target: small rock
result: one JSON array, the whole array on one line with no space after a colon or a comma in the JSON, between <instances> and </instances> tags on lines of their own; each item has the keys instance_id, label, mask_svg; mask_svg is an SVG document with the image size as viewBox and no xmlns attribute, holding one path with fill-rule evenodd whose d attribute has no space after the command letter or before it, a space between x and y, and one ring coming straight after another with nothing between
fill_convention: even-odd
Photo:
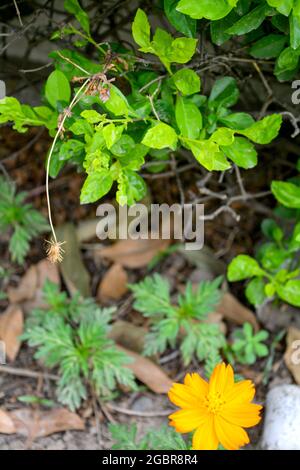
<instances>
[{"instance_id":1,"label":"small rock","mask_svg":"<svg viewBox=\"0 0 300 470\"><path fill-rule=\"evenodd\" d=\"M135 400L135 401L133 405L132 406L132 410L139 412L149 411L153 410L153 400L150 398L146 396L142 396Z\"/></svg>"},{"instance_id":2,"label":"small rock","mask_svg":"<svg viewBox=\"0 0 300 470\"><path fill-rule=\"evenodd\" d=\"M263 434L261 442L261 447L266 450L300 450L300 387L296 385L280 385L269 391L267 395L266 406L266 413Z\"/></svg>"}]
</instances>

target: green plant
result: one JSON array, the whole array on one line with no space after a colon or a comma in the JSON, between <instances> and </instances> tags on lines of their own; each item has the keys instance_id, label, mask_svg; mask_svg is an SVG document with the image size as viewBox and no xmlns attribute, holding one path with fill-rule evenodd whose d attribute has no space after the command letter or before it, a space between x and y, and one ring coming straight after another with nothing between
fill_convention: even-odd
<instances>
[{"instance_id":1,"label":"green plant","mask_svg":"<svg viewBox=\"0 0 300 470\"><path fill-rule=\"evenodd\" d=\"M164 352L168 346L175 347L178 340L180 344L180 349L185 365L189 364L194 354L201 360L207 361L213 355L221 349L225 341L224 336L218 324L208 323L207 318L208 314L214 311L215 306L220 302L221 294L218 288L222 279L220 277L211 282L203 281L193 290L191 283L187 283L184 293L178 295L177 303L173 304L171 300L169 281L158 274L144 278L140 283L129 286L134 296L134 308L150 319L150 331L146 338L144 354L149 355Z\"/></svg>"},{"instance_id":2,"label":"green plant","mask_svg":"<svg viewBox=\"0 0 300 470\"><path fill-rule=\"evenodd\" d=\"M70 9L70 2L65 2L66 8L74 14L81 25L81 30L69 25L53 37L80 36L80 41L90 42L96 49L102 63L93 62L74 50L59 50L51 53L55 68L46 81L43 98L45 106L34 108L19 103L15 98L8 97L0 102L0 122L12 121L19 132L24 132L29 125L46 125L52 136L60 134L61 139L55 139L49 160L50 175L54 178L68 161L85 170L87 176L81 192L81 203L95 202L109 192L115 180L117 184L116 198L121 205L130 205L139 200L145 195L147 187L139 172L145 161L146 155L151 161L161 150L160 159L167 158L168 154L181 148L191 151L197 161L207 169L221 171L230 169L232 162L243 168L253 168L257 162L257 154L253 143L267 144L277 136L283 118L278 114L270 115L257 122L247 113L232 112L230 108L238 102L239 93L236 82L232 77L223 77L216 81L208 97L200 94L201 82L199 75L191 68L183 66L197 54L197 40L191 37L173 37L165 30L157 28L152 38L147 15L139 8L132 25L132 34L141 51L158 57L168 73L136 69L136 60L127 50L108 61L109 51L96 44L90 35L87 16L76 2L76 7ZM126 97L113 81L120 70L130 86L130 92ZM75 85L76 99L71 101L71 83ZM169 7L169 17L174 17L175 9ZM82 47L81 43L75 42L75 47Z\"/></svg>"},{"instance_id":3,"label":"green plant","mask_svg":"<svg viewBox=\"0 0 300 470\"><path fill-rule=\"evenodd\" d=\"M263 342L267 339L269 335L267 331L262 330L255 334L253 331L253 327L248 323L245 323L242 329L238 329L234 331L233 336L234 341L231 348L236 359L239 363L244 364L254 364L257 358L266 357L268 354L268 348Z\"/></svg>"},{"instance_id":4,"label":"green plant","mask_svg":"<svg viewBox=\"0 0 300 470\"><path fill-rule=\"evenodd\" d=\"M262 230L268 241L260 246L256 254L256 259L246 255L240 255L233 259L228 268L228 277L229 281L237 281L250 279L245 292L249 302L256 306L260 305L268 298L272 298L276 295L282 300L295 306L300 306L300 273L298 256L300 249L300 221L294 225L291 235L287 236L276 222L272 219L265 219L262 224Z\"/></svg>"},{"instance_id":5,"label":"green plant","mask_svg":"<svg viewBox=\"0 0 300 470\"><path fill-rule=\"evenodd\" d=\"M191 439L189 439L189 443L184 440L180 434L168 426L163 426L159 429L155 428L147 431L144 437L140 438L138 434L136 424L128 425L130 426L124 425L116 424L110 424L109 428L112 438L115 442L112 447L112 450L181 450L181 451L190 449L191 445Z\"/></svg>"},{"instance_id":6,"label":"green plant","mask_svg":"<svg viewBox=\"0 0 300 470\"><path fill-rule=\"evenodd\" d=\"M34 209L32 205L25 202L27 192L17 192L15 184L7 180L0 176L0 231L10 233L9 250L12 260L22 265L29 250L29 244L32 239L39 234L49 230L49 226L44 218L39 212Z\"/></svg>"},{"instance_id":7,"label":"green plant","mask_svg":"<svg viewBox=\"0 0 300 470\"><path fill-rule=\"evenodd\" d=\"M49 306L47 310L33 309L26 323L25 333L22 335L22 339L27 341L30 346L36 348L35 358L42 360L47 367L58 367L59 377L57 388L57 396L59 401L74 410L80 406L81 402L87 395L87 386L91 387L93 392L99 395L106 396L116 388L117 382L134 388L134 380L132 372L125 365L131 361L124 353L117 348L113 341L108 338L109 326L114 309L101 309L90 299L81 300L78 294L69 300L65 292L59 292L58 286L47 280L43 289L45 300Z\"/></svg>"},{"instance_id":8,"label":"green plant","mask_svg":"<svg viewBox=\"0 0 300 470\"><path fill-rule=\"evenodd\" d=\"M187 15L194 20L210 20L210 30L212 42L219 46L235 37L242 38L243 45L247 47L250 55L255 59L276 59L274 74L280 80L288 80L295 76L299 68L300 46L300 0L218 0L214 2L208 1L199 2L198 0L181 0L175 3L176 11L183 16ZM171 0L165 1L165 5L170 5Z\"/></svg>"}]
</instances>

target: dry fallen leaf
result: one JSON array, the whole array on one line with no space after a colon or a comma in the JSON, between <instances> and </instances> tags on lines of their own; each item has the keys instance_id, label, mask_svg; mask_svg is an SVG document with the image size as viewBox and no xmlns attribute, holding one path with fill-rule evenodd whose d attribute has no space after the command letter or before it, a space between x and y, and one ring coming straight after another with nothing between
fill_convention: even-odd
<instances>
[{"instance_id":1,"label":"dry fallen leaf","mask_svg":"<svg viewBox=\"0 0 300 470\"><path fill-rule=\"evenodd\" d=\"M12 434L16 432L16 428L15 427L14 422L7 412L4 412L6 411L0 409L0 435L1 433L6 434Z\"/></svg>"},{"instance_id":2,"label":"dry fallen leaf","mask_svg":"<svg viewBox=\"0 0 300 470\"><path fill-rule=\"evenodd\" d=\"M171 387L173 383L161 368L155 364L150 360L132 351L126 349L120 346L117 347L120 349L133 359L133 362L125 366L132 370L137 379L149 387L149 389L156 393L167 393Z\"/></svg>"},{"instance_id":3,"label":"dry fallen leaf","mask_svg":"<svg viewBox=\"0 0 300 470\"><path fill-rule=\"evenodd\" d=\"M139 268L147 265L153 258L156 255L161 251L165 250L170 245L170 240L140 239L135 240L131 239L128 239L119 241L112 245L99 250L96 254L101 258L105 258L118 263L125 267L132 268Z\"/></svg>"},{"instance_id":4,"label":"dry fallen leaf","mask_svg":"<svg viewBox=\"0 0 300 470\"><path fill-rule=\"evenodd\" d=\"M237 324L242 325L246 322L249 322L254 328L256 332L260 328L253 312L240 303L231 293L227 292L222 297L220 304L217 306L216 311L221 314L227 319Z\"/></svg>"},{"instance_id":5,"label":"dry fallen leaf","mask_svg":"<svg viewBox=\"0 0 300 470\"><path fill-rule=\"evenodd\" d=\"M137 326L129 322L123 320L119 320L114 322L111 329L109 333L109 337L121 346L134 352L138 353L142 353L144 348L145 336L149 330L140 326Z\"/></svg>"},{"instance_id":6,"label":"dry fallen leaf","mask_svg":"<svg viewBox=\"0 0 300 470\"><path fill-rule=\"evenodd\" d=\"M16 357L20 348L21 343L19 337L23 332L24 321L23 320L23 313L21 309L18 305L10 305L3 314L0 315L0 338L5 344L6 354L10 361L14 361Z\"/></svg>"},{"instance_id":7,"label":"dry fallen leaf","mask_svg":"<svg viewBox=\"0 0 300 470\"><path fill-rule=\"evenodd\" d=\"M77 237L75 226L71 223L67 223L57 228L57 236L60 241L64 241L64 256L62 262L58 265L65 283L71 295L74 295L77 291L84 297L88 297L91 295L90 284L90 275L85 266L82 260L82 255Z\"/></svg>"},{"instance_id":8,"label":"dry fallen leaf","mask_svg":"<svg viewBox=\"0 0 300 470\"><path fill-rule=\"evenodd\" d=\"M8 288L8 298L11 303L20 303L26 302L26 307L24 304L24 310L27 311L34 307L39 307L43 305L42 296L42 289L47 279L56 284L60 284L59 272L57 266L44 259L29 268L20 281L19 285L15 288Z\"/></svg>"},{"instance_id":9,"label":"dry fallen leaf","mask_svg":"<svg viewBox=\"0 0 300 470\"><path fill-rule=\"evenodd\" d=\"M10 412L9 415L14 424L16 433L28 436L32 440L39 437L44 437L59 432L70 430L84 430L84 422L78 415L63 408L54 409L45 411L35 410L27 408L23 408Z\"/></svg>"},{"instance_id":10,"label":"dry fallen leaf","mask_svg":"<svg viewBox=\"0 0 300 470\"><path fill-rule=\"evenodd\" d=\"M127 287L128 279L127 273L121 265L115 262L111 267L106 273L100 283L98 288L97 295L97 299L100 301L106 301L111 299L118 300L125 294L128 289Z\"/></svg>"},{"instance_id":11,"label":"dry fallen leaf","mask_svg":"<svg viewBox=\"0 0 300 470\"><path fill-rule=\"evenodd\" d=\"M284 358L286 365L295 379L296 383L300 385L300 329L293 327L289 327L286 340L287 344L287 348L285 353Z\"/></svg>"}]
</instances>

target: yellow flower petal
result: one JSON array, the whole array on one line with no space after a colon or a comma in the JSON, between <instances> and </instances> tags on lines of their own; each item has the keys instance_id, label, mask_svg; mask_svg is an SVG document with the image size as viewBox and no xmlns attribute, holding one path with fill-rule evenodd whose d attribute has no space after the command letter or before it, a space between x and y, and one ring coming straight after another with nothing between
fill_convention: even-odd
<instances>
[{"instance_id":1,"label":"yellow flower petal","mask_svg":"<svg viewBox=\"0 0 300 470\"><path fill-rule=\"evenodd\" d=\"M234 373L231 365L225 365L225 363L221 363L216 366L211 376L209 383L209 392L213 393L217 393L221 395L225 395L225 394L230 392L230 391L234 385Z\"/></svg>"},{"instance_id":2,"label":"yellow flower petal","mask_svg":"<svg viewBox=\"0 0 300 470\"><path fill-rule=\"evenodd\" d=\"M208 392L208 384L199 374L195 373L185 375L184 384L189 387L193 389L193 390L197 396L205 396Z\"/></svg>"},{"instance_id":3,"label":"yellow flower petal","mask_svg":"<svg viewBox=\"0 0 300 470\"><path fill-rule=\"evenodd\" d=\"M215 416L215 431L218 439L226 450L237 450L241 447L249 443L249 438L246 432L243 428L230 423L220 416Z\"/></svg>"},{"instance_id":4,"label":"yellow flower petal","mask_svg":"<svg viewBox=\"0 0 300 470\"><path fill-rule=\"evenodd\" d=\"M168 393L168 396L171 402L178 406L182 408L190 408L194 407L196 408L199 403L199 398L196 391L190 387L182 384L174 383Z\"/></svg>"},{"instance_id":5,"label":"yellow flower petal","mask_svg":"<svg viewBox=\"0 0 300 470\"><path fill-rule=\"evenodd\" d=\"M255 390L253 382L250 380L244 380L242 381L234 384L232 388L228 390L224 396L224 400L225 399L227 403L234 404L238 404L250 402L253 400L255 394Z\"/></svg>"},{"instance_id":6,"label":"yellow flower petal","mask_svg":"<svg viewBox=\"0 0 300 470\"><path fill-rule=\"evenodd\" d=\"M196 409L184 409L175 412L169 416L171 426L175 427L177 432L185 433L190 432L194 430L205 422L205 420L208 416L207 413L200 411Z\"/></svg>"},{"instance_id":7,"label":"yellow flower petal","mask_svg":"<svg viewBox=\"0 0 300 470\"><path fill-rule=\"evenodd\" d=\"M255 404L247 403L249 404L240 404L232 406L227 405L222 409L221 416L227 421L238 426L241 426L246 428L254 426L260 422L261 418L259 413L262 408L262 406Z\"/></svg>"},{"instance_id":8,"label":"yellow flower petal","mask_svg":"<svg viewBox=\"0 0 300 470\"><path fill-rule=\"evenodd\" d=\"M217 436L215 432L214 423L214 417L210 414L202 425L198 427L193 436L192 446L193 450L217 450L219 442Z\"/></svg>"}]
</instances>

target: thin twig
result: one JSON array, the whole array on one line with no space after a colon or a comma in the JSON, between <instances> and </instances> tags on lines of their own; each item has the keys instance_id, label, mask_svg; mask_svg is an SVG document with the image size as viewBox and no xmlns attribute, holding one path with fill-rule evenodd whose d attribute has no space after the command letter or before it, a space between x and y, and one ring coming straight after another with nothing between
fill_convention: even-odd
<instances>
[{"instance_id":1,"label":"thin twig","mask_svg":"<svg viewBox=\"0 0 300 470\"><path fill-rule=\"evenodd\" d=\"M56 381L60 378L57 375L41 372L30 371L30 370L22 368L16 368L5 365L0 365L0 372L18 376L41 379L39 378L42 377L46 378L50 380Z\"/></svg>"},{"instance_id":2,"label":"thin twig","mask_svg":"<svg viewBox=\"0 0 300 470\"><path fill-rule=\"evenodd\" d=\"M135 416L148 418L155 417L163 416L167 416L174 412L174 410L165 410L158 412L144 412L123 408L109 403L105 405L109 410L131 416Z\"/></svg>"},{"instance_id":3,"label":"thin twig","mask_svg":"<svg viewBox=\"0 0 300 470\"><path fill-rule=\"evenodd\" d=\"M13 0L13 1L16 11L19 21L21 27L23 27L23 24L19 9L17 4L16 0Z\"/></svg>"}]
</instances>

